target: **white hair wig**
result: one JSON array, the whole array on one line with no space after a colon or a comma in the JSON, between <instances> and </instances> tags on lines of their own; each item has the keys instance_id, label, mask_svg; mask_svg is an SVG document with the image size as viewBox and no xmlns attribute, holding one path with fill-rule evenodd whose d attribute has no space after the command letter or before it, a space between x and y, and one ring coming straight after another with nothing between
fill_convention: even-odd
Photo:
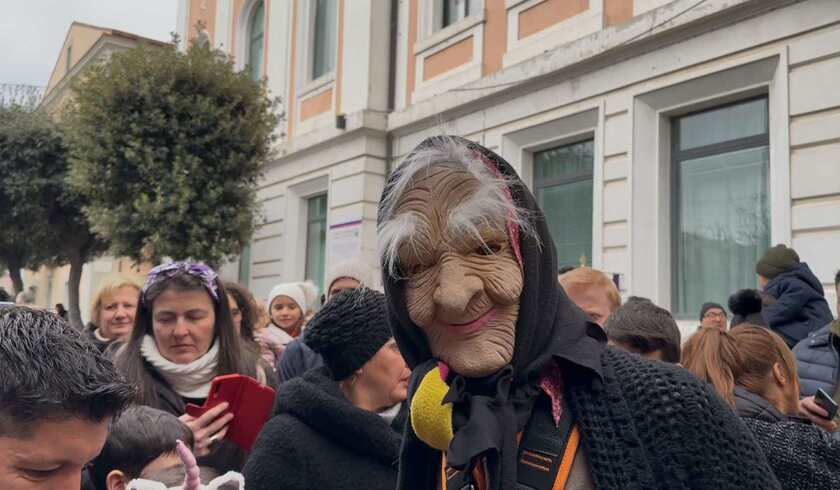
<instances>
[{"instance_id":1,"label":"white hair wig","mask_svg":"<svg viewBox=\"0 0 840 490\"><path fill-rule=\"evenodd\" d=\"M481 184L477 192L449 212L447 230L451 238L473 237L484 243L480 231L482 227L498 225L517 227L520 235L527 235L540 243L532 220L533 212L518 205L513 201L510 190L515 179L507 178L493 168L479 152L471 148L465 140L448 136L438 136L408 156L398 169L393 181L386 187L385 196L381 202L380 221L378 228L378 253L383 267L392 277L396 277L399 251L403 245L416 246L415 238L421 231L418 227L424 226L425 220L420 220L415 212L396 213L402 197L409 188L417 175L434 167L441 167L466 171Z\"/></svg>"}]
</instances>

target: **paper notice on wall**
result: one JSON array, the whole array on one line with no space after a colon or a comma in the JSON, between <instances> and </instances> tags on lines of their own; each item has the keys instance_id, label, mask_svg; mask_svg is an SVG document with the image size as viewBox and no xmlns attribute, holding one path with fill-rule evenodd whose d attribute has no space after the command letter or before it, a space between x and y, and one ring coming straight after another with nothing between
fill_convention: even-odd
<instances>
[{"instance_id":1,"label":"paper notice on wall","mask_svg":"<svg viewBox=\"0 0 840 490\"><path fill-rule=\"evenodd\" d=\"M329 263L334 264L345 261L354 260L359 257L361 250L361 220L352 222L330 226L329 249Z\"/></svg>"}]
</instances>

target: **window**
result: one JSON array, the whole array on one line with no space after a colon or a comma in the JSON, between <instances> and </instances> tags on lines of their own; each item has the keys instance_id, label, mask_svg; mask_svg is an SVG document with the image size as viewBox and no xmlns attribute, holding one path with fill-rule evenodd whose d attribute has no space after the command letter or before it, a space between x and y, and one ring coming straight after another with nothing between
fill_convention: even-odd
<instances>
[{"instance_id":1,"label":"window","mask_svg":"<svg viewBox=\"0 0 840 490\"><path fill-rule=\"evenodd\" d=\"M323 284L325 272L326 239L327 217L327 195L321 195L307 199L307 232L305 274L306 280L311 280L323 290Z\"/></svg>"},{"instance_id":2,"label":"window","mask_svg":"<svg viewBox=\"0 0 840 490\"><path fill-rule=\"evenodd\" d=\"M729 295L740 288L756 287L755 264L769 245L770 237L769 210L769 141L768 100L763 97L676 118L672 122L672 146L674 194L672 218L673 278L673 311L682 318L696 317L703 303L710 300L725 304Z\"/></svg>"},{"instance_id":3,"label":"window","mask_svg":"<svg viewBox=\"0 0 840 490\"><path fill-rule=\"evenodd\" d=\"M68 74L72 66L72 45L67 47L66 54L65 71L65 75Z\"/></svg>"},{"instance_id":4,"label":"window","mask_svg":"<svg viewBox=\"0 0 840 490\"><path fill-rule=\"evenodd\" d=\"M472 13L470 7L470 0L443 0L442 21L441 29L455 23L467 17Z\"/></svg>"},{"instance_id":5,"label":"window","mask_svg":"<svg viewBox=\"0 0 840 490\"><path fill-rule=\"evenodd\" d=\"M260 80L262 76L263 55L264 43L264 2L259 2L254 8L248 26L248 67L252 80Z\"/></svg>"},{"instance_id":6,"label":"window","mask_svg":"<svg viewBox=\"0 0 840 490\"><path fill-rule=\"evenodd\" d=\"M593 216L593 139L535 153L533 159L534 184L537 200L544 213L548 226L555 243L558 267L591 264Z\"/></svg>"},{"instance_id":7,"label":"window","mask_svg":"<svg viewBox=\"0 0 840 490\"><path fill-rule=\"evenodd\" d=\"M251 245L245 245L242 250L239 257L238 272L238 282L243 285L248 285L250 280L251 264Z\"/></svg>"},{"instance_id":8,"label":"window","mask_svg":"<svg viewBox=\"0 0 840 490\"><path fill-rule=\"evenodd\" d=\"M314 10L314 15L312 44L313 48L311 79L315 80L332 71L336 65L337 35L337 25L338 9L337 0L313 0Z\"/></svg>"}]
</instances>

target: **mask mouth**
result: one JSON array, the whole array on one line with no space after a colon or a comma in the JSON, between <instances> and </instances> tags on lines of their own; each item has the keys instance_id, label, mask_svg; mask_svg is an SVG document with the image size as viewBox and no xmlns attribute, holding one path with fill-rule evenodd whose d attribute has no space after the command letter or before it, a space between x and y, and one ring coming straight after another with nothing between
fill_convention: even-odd
<instances>
[{"instance_id":1,"label":"mask mouth","mask_svg":"<svg viewBox=\"0 0 840 490\"><path fill-rule=\"evenodd\" d=\"M458 334L463 335L468 335L479 331L485 327L496 315L496 308L492 308L479 317L467 323L443 323L442 325L446 328L452 330Z\"/></svg>"}]
</instances>

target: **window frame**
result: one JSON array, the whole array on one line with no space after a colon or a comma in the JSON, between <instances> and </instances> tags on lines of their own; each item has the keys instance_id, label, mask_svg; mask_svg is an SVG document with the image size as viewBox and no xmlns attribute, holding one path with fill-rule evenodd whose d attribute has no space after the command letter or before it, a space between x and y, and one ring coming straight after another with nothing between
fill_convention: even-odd
<instances>
[{"instance_id":1,"label":"window frame","mask_svg":"<svg viewBox=\"0 0 840 490\"><path fill-rule=\"evenodd\" d=\"M245 65L249 70L251 78L254 79L254 73L253 69L250 65L255 38L254 33L254 23L257 13L262 9L263 22L262 23L262 29L259 36L262 45L261 52L261 58L259 61L259 76L254 80L257 81L264 77L265 71L265 32L266 23L265 10L265 0L258 0L251 8L248 14L246 25L246 31L244 40L245 44Z\"/></svg>"},{"instance_id":2,"label":"window frame","mask_svg":"<svg viewBox=\"0 0 840 490\"><path fill-rule=\"evenodd\" d=\"M531 156L532 166L532 190L538 205L542 208L539 196L541 191L548 188L589 181L593 184L592 197L593 213L595 212L596 182L597 145L596 137L592 132L572 139L561 141L556 144L533 151ZM559 178L543 179L537 177L537 154L544 152L589 142L592 144L592 166L589 172L580 172ZM589 262L588 266L593 266L595 255L596 234L590 233L590 249L588 254ZM590 231L596 225L594 215L590 213Z\"/></svg>"},{"instance_id":3,"label":"window frame","mask_svg":"<svg viewBox=\"0 0 840 490\"><path fill-rule=\"evenodd\" d=\"M315 49L315 27L317 4L317 0L307 0L302 3L300 15L302 29L298 29L297 44L301 47L297 63L298 75L296 74L297 98L302 99L314 94L323 89L328 85L335 81L339 55L338 49L340 44L339 33L339 25L342 21L341 16L340 1L336 0L336 22L335 26L336 32L333 48L335 55L335 62L332 68L317 78L313 78Z\"/></svg>"},{"instance_id":4,"label":"window frame","mask_svg":"<svg viewBox=\"0 0 840 490\"><path fill-rule=\"evenodd\" d=\"M65 76L67 76L72 68L73 67L72 60L72 44L68 45L66 50L65 71Z\"/></svg>"},{"instance_id":5,"label":"window frame","mask_svg":"<svg viewBox=\"0 0 840 490\"><path fill-rule=\"evenodd\" d=\"M306 237L304 249L304 280L311 280L320 286L325 279L326 269L327 238L328 232L329 200L327 191L308 196L304 199L306 208L305 215L305 235ZM324 231L324 239L322 244L324 251L324 262L321 267L322 269L322 277L318 278L313 278L307 277L310 266L309 244L310 228L314 223L323 223ZM324 199L325 210L323 216L313 220L310 214L310 204L316 199L320 199Z\"/></svg>"},{"instance_id":6,"label":"window frame","mask_svg":"<svg viewBox=\"0 0 840 490\"><path fill-rule=\"evenodd\" d=\"M689 160L711 157L733 152L758 148L764 146L770 148L770 135L772 128L770 121L770 96L766 93L743 98L669 117L670 131L670 186L671 190L670 205L670 241L671 309L677 319L691 318L679 312L677 301L680 295L679 290L679 232L681 224L680 207L682 189L679 184L681 175L680 163ZM764 134L743 137L684 150L679 150L680 138L679 120L689 117L748 103L764 99L767 116L767 126ZM772 152L768 150L768 177L765 183L768 196L768 224L770 228L769 238L772 244L772 186L770 174Z\"/></svg>"},{"instance_id":7,"label":"window frame","mask_svg":"<svg viewBox=\"0 0 840 490\"><path fill-rule=\"evenodd\" d=\"M456 24L461 21L468 18L473 14L470 7L471 7L473 0L463 0L464 4L464 16L456 20L447 23L447 17L451 16L450 9L452 0L438 0L440 3L440 13L438 17L436 14L436 21L434 27L434 31L440 30L452 25Z\"/></svg>"}]
</instances>

